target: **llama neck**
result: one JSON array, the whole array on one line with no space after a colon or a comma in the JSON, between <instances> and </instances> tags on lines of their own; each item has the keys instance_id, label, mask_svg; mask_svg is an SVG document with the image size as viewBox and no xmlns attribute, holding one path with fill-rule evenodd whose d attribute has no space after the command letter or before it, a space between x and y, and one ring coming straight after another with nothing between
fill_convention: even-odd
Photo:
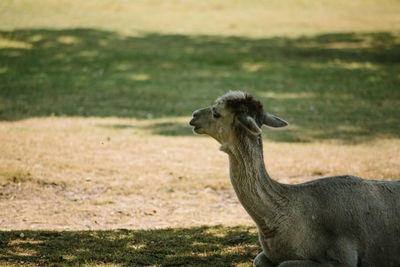
<instances>
[{"instance_id":1,"label":"llama neck","mask_svg":"<svg viewBox=\"0 0 400 267\"><path fill-rule=\"evenodd\" d=\"M222 149L229 154L229 161L231 182L240 202L259 227L265 233L273 233L276 224L282 216L282 209L285 202L284 189L283 185L271 179L265 169L261 136L243 136L227 149Z\"/></svg>"}]
</instances>

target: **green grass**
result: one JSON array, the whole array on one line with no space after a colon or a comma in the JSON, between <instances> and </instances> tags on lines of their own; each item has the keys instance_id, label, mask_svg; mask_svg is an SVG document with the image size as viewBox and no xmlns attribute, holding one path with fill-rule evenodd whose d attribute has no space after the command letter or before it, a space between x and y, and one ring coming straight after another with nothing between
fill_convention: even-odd
<instances>
[{"instance_id":1,"label":"green grass","mask_svg":"<svg viewBox=\"0 0 400 267\"><path fill-rule=\"evenodd\" d=\"M152 33L137 37L124 36L114 32L92 29L73 29L63 30L41 29L0 31L1 38L11 45L0 50L0 120L15 120L39 116L78 116L151 118L189 116L193 110L210 104L213 99L229 90L245 90L262 100L267 110L284 118L295 126L284 133L274 133L269 137L278 141L306 141L336 139L352 142L379 137L400 137L400 76L400 34L388 32L327 34L296 38L281 37L258 39L239 37L169 35ZM183 123L173 123L165 125L156 125L155 133L170 135L190 134Z\"/></svg>"},{"instance_id":2,"label":"green grass","mask_svg":"<svg viewBox=\"0 0 400 267\"><path fill-rule=\"evenodd\" d=\"M190 135L186 124L172 118L189 117L193 110L210 104L211 100L229 90L246 90L262 100L268 110L288 120L293 127L283 132L270 133L268 137L275 141L304 142L334 139L349 143L356 143L377 138L398 138L400 131L399 101L400 97L400 26L398 19L400 8L398 1L392 0L374 1L326 1L319 3L301 0L279 1L185 1L175 0L167 1L88 0L83 3L78 1L24 1L17 2L7 0L0 3L0 120L15 120L40 116L77 116L149 118L170 117L170 123L154 125L153 133L167 135Z\"/></svg>"},{"instance_id":3,"label":"green grass","mask_svg":"<svg viewBox=\"0 0 400 267\"><path fill-rule=\"evenodd\" d=\"M159 229L149 230L128 230L124 229L109 231L6 231L0 232L0 262L2 266L12 265L21 266L37 265L44 266L50 265L59 266L96 265L150 266L251 266L251 259L256 256L260 249L257 245L257 237L254 227L242 227L202 226L204 227Z\"/></svg>"}]
</instances>

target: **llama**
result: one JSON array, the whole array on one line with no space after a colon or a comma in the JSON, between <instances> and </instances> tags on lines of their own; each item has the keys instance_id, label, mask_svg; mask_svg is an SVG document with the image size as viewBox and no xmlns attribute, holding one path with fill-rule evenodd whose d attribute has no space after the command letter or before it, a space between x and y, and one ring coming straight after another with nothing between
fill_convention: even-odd
<instances>
[{"instance_id":1,"label":"llama","mask_svg":"<svg viewBox=\"0 0 400 267\"><path fill-rule=\"evenodd\" d=\"M380 181L368 180L349 175L324 178L301 184L293 185L279 183L270 177L265 169L261 133L262 124L272 127L285 127L288 123L281 119L264 111L260 102L244 92L230 92L217 99L214 105L195 111L189 125L194 127L193 131L198 134L206 134L217 140L221 145L220 150L228 154L231 182L239 201L257 225L259 238L262 250L253 261L254 266L400 266L400 181Z\"/></svg>"}]
</instances>

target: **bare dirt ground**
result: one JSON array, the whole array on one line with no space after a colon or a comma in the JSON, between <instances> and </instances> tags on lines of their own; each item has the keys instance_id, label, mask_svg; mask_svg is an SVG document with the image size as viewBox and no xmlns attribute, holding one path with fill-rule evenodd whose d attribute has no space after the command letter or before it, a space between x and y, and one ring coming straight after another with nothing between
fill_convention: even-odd
<instances>
[{"instance_id":1,"label":"bare dirt ground","mask_svg":"<svg viewBox=\"0 0 400 267\"><path fill-rule=\"evenodd\" d=\"M254 225L238 202L229 181L227 156L218 150L218 144L210 138L195 136L154 136L144 129L156 120L141 121L124 119L112 119L45 118L0 123L0 230L30 229L35 230L62 230L115 229L120 228L139 229L209 225ZM400 140L386 139L366 144L345 145L327 141L320 143L276 143L265 141L264 146L266 165L271 176L284 183L297 183L325 176L344 174L352 174L366 178L391 180L400 178ZM188 117L177 121L186 122Z\"/></svg>"}]
</instances>

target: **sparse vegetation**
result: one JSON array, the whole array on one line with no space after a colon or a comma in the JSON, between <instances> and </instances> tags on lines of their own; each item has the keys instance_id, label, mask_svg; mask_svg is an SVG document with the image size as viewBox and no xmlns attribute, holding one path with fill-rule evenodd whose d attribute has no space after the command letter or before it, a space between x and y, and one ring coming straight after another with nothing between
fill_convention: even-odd
<instances>
[{"instance_id":1,"label":"sparse vegetation","mask_svg":"<svg viewBox=\"0 0 400 267\"><path fill-rule=\"evenodd\" d=\"M215 153L217 145L213 140L192 135L188 122L192 111L203 106L228 90L245 90L262 100L267 110L289 121L290 128L277 131L265 130L265 157L269 174L282 182L297 183L323 176L351 173L366 178L393 180L400 178L400 25L399 21L400 5L396 0L372 1L326 1L319 3L301 0L279 1L147 1L110 0L64 1L6 1L0 3L0 218L1 237L0 265L198 265L211 266L238 265L249 266L259 249L252 223L237 201L229 181L226 155Z\"/></svg>"}]
</instances>

